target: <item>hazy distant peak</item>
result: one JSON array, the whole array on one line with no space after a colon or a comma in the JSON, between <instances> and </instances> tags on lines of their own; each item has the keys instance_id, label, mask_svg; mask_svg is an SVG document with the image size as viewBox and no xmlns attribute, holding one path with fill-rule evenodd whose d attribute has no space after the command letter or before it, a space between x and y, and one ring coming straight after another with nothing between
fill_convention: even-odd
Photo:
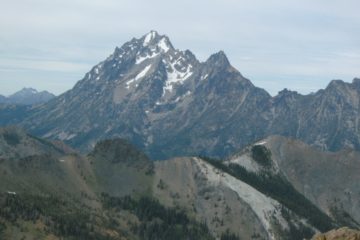
<instances>
[{"instance_id":1,"label":"hazy distant peak","mask_svg":"<svg viewBox=\"0 0 360 240\"><path fill-rule=\"evenodd\" d=\"M16 104L27 105L38 104L46 102L50 100L55 97L55 95L47 91L43 91L39 92L39 91L33 88L29 88L25 87L18 91L8 97L1 98L1 102L11 104Z\"/></svg>"},{"instance_id":2,"label":"hazy distant peak","mask_svg":"<svg viewBox=\"0 0 360 240\"><path fill-rule=\"evenodd\" d=\"M10 96L19 95L23 95L32 94L36 94L39 92L36 89L32 88L27 88L25 87L20 90L21 91L16 92Z\"/></svg>"}]
</instances>

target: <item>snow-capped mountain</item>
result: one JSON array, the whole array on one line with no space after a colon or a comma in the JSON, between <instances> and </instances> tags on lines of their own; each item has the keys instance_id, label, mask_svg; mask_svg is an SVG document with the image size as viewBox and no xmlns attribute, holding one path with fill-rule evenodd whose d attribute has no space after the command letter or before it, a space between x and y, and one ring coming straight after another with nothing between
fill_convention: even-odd
<instances>
[{"instance_id":1,"label":"snow-capped mountain","mask_svg":"<svg viewBox=\"0 0 360 240\"><path fill-rule=\"evenodd\" d=\"M199 62L189 50L183 51L175 49L167 37L153 31L138 39L133 39L114 51L107 59L93 67L75 87L46 105L34 110L33 114L24 124L33 131L42 136L69 141L75 146L85 149L90 147L99 139L118 136L130 139L139 146L148 149L152 156L163 157L169 153L165 151L174 151L172 144L177 141L193 145L193 149L189 149L189 153L208 144L214 146L219 144L220 139L208 139L207 143L195 141L205 135L204 131L212 135L221 129L224 121L247 112L256 101L261 102L271 97L263 90L256 88L235 69L231 65L222 51L212 55L206 62ZM257 132L247 132L256 138ZM167 145L166 150L158 145ZM263 118L258 114L254 112L256 117Z\"/></svg>"},{"instance_id":2,"label":"snow-capped mountain","mask_svg":"<svg viewBox=\"0 0 360 240\"><path fill-rule=\"evenodd\" d=\"M31 88L24 88L19 91L13 94L8 97L0 96L0 103L15 104L28 105L39 104L44 103L54 98L56 96L47 91L43 91L39 92L35 89Z\"/></svg>"},{"instance_id":3,"label":"snow-capped mountain","mask_svg":"<svg viewBox=\"0 0 360 240\"><path fill-rule=\"evenodd\" d=\"M75 147L88 150L100 139L119 137L128 139L145 151L153 158L161 159L174 156L195 155L225 156L257 140L273 134L294 137L326 150L336 150L346 147L360 149L360 113L359 109L360 89L360 79L355 79L351 84L340 81L332 81L327 88L310 95L302 95L285 89L273 98L265 90L256 87L230 64L224 52L220 51L210 56L205 62L201 62L188 50L183 51L175 48L167 36L152 31L140 38L135 38L120 47L116 47L113 53L106 59L95 66L69 91L42 106L33 108L25 113L26 117L17 117L23 126L34 134L49 138L63 140ZM11 120L11 112L17 113L16 109L4 109Z\"/></svg>"}]
</instances>

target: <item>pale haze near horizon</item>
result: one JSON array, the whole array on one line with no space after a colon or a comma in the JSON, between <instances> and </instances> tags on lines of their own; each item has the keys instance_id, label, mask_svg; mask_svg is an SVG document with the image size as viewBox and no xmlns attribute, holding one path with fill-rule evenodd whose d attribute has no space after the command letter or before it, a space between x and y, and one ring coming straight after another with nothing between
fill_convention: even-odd
<instances>
[{"instance_id":1,"label":"pale haze near horizon","mask_svg":"<svg viewBox=\"0 0 360 240\"><path fill-rule=\"evenodd\" d=\"M347 82L360 75L360 16L358 12L360 2L353 0L344 1L306 0L302 1L288 0L258 1L226 0L191 1L187 0L177 2L134 0L130 1L108 0L72 0L55 1L35 0L2 1L0 12L0 94L8 95L24 87L31 87L59 94L70 89L96 64L111 54L116 46L120 46L134 37L139 38L151 30L155 30L168 36L175 47L182 50L189 49L203 62L213 53L223 49L232 65L257 86L265 89L272 95L285 88L305 94L324 88L332 79L341 79Z\"/></svg>"}]
</instances>

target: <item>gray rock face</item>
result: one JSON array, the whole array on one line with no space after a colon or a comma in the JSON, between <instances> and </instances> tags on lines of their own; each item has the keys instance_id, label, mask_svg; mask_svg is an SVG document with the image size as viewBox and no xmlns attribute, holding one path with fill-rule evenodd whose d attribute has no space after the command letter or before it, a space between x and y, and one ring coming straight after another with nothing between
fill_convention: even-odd
<instances>
[{"instance_id":1,"label":"gray rock face","mask_svg":"<svg viewBox=\"0 0 360 240\"><path fill-rule=\"evenodd\" d=\"M30 105L39 104L47 102L55 97L55 95L46 91L43 91L39 92L35 89L31 88L23 88L23 89L13 94L8 97L5 97L0 95L0 103L11 104Z\"/></svg>"},{"instance_id":2,"label":"gray rock face","mask_svg":"<svg viewBox=\"0 0 360 240\"><path fill-rule=\"evenodd\" d=\"M35 134L49 138L62 140L85 151L91 149L98 140L107 138L118 137L126 138L142 149L153 158L164 159L169 157L200 154L221 157L228 155L252 142L272 134L277 134L294 137L327 150L337 150L344 147L360 149L359 104L360 79L356 79L351 83L332 81L327 88L310 95L302 95L287 90L281 91L276 97L271 97L265 90L256 87L232 66L222 51L212 55L206 62L199 62L189 50L181 51L174 48L167 37L152 31L139 39L133 39L114 51L107 59L93 67L74 88L42 106L32 108L21 125Z\"/></svg>"}]
</instances>

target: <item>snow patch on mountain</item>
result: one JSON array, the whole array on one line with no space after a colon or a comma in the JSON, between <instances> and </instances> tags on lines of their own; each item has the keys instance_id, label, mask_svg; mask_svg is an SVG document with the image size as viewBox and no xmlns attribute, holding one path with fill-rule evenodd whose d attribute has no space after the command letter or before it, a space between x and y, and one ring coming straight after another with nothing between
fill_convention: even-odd
<instances>
[{"instance_id":1,"label":"snow patch on mountain","mask_svg":"<svg viewBox=\"0 0 360 240\"><path fill-rule=\"evenodd\" d=\"M254 144L255 145L265 145L266 143L266 141L261 141Z\"/></svg>"},{"instance_id":2,"label":"snow patch on mountain","mask_svg":"<svg viewBox=\"0 0 360 240\"><path fill-rule=\"evenodd\" d=\"M142 55L136 57L136 62L134 63L139 64L148 59L154 58L160 54L161 53L155 52L151 52L151 53L144 56L140 56Z\"/></svg>"},{"instance_id":3,"label":"snow patch on mountain","mask_svg":"<svg viewBox=\"0 0 360 240\"><path fill-rule=\"evenodd\" d=\"M185 72L178 71L175 67L175 64L172 64L169 70L168 72L167 70L167 80L163 89L163 96L168 90L168 92L172 92L173 88L174 85L178 84L182 84L193 74L191 65L188 65Z\"/></svg>"},{"instance_id":4,"label":"snow patch on mountain","mask_svg":"<svg viewBox=\"0 0 360 240\"><path fill-rule=\"evenodd\" d=\"M131 84L137 81L146 76L147 72L150 70L151 66L152 65L149 65L145 67L141 72L136 75L136 77L126 82L126 88L129 89Z\"/></svg>"},{"instance_id":5,"label":"snow patch on mountain","mask_svg":"<svg viewBox=\"0 0 360 240\"><path fill-rule=\"evenodd\" d=\"M58 138L62 141L66 140L70 140L78 135L73 133L68 133L63 131L58 134Z\"/></svg>"},{"instance_id":6,"label":"snow patch on mountain","mask_svg":"<svg viewBox=\"0 0 360 240\"><path fill-rule=\"evenodd\" d=\"M170 49L170 48L165 38L162 38L158 44L159 47L165 52L169 51Z\"/></svg>"},{"instance_id":7,"label":"snow patch on mountain","mask_svg":"<svg viewBox=\"0 0 360 240\"><path fill-rule=\"evenodd\" d=\"M202 79L200 80L205 80L208 76L208 74L206 74L200 78Z\"/></svg>"},{"instance_id":8,"label":"snow patch on mountain","mask_svg":"<svg viewBox=\"0 0 360 240\"><path fill-rule=\"evenodd\" d=\"M174 100L168 101L162 101L160 100L154 103L157 105L173 104L174 104L179 102L186 98L187 96L191 95L191 91L187 91L186 93L180 96L177 96Z\"/></svg>"},{"instance_id":9,"label":"snow patch on mountain","mask_svg":"<svg viewBox=\"0 0 360 240\"><path fill-rule=\"evenodd\" d=\"M139 79L145 76L150 68L151 68L151 65L149 65L143 69L135 78L135 79Z\"/></svg>"},{"instance_id":10,"label":"snow patch on mountain","mask_svg":"<svg viewBox=\"0 0 360 240\"><path fill-rule=\"evenodd\" d=\"M186 97L190 95L191 95L191 91L187 91L186 93L181 96L178 96L174 101L174 103L180 102L179 101L184 99Z\"/></svg>"},{"instance_id":11,"label":"snow patch on mountain","mask_svg":"<svg viewBox=\"0 0 360 240\"><path fill-rule=\"evenodd\" d=\"M143 43L143 46L148 46L152 39L154 39L156 35L156 32L154 31L152 31L146 35Z\"/></svg>"}]
</instances>

